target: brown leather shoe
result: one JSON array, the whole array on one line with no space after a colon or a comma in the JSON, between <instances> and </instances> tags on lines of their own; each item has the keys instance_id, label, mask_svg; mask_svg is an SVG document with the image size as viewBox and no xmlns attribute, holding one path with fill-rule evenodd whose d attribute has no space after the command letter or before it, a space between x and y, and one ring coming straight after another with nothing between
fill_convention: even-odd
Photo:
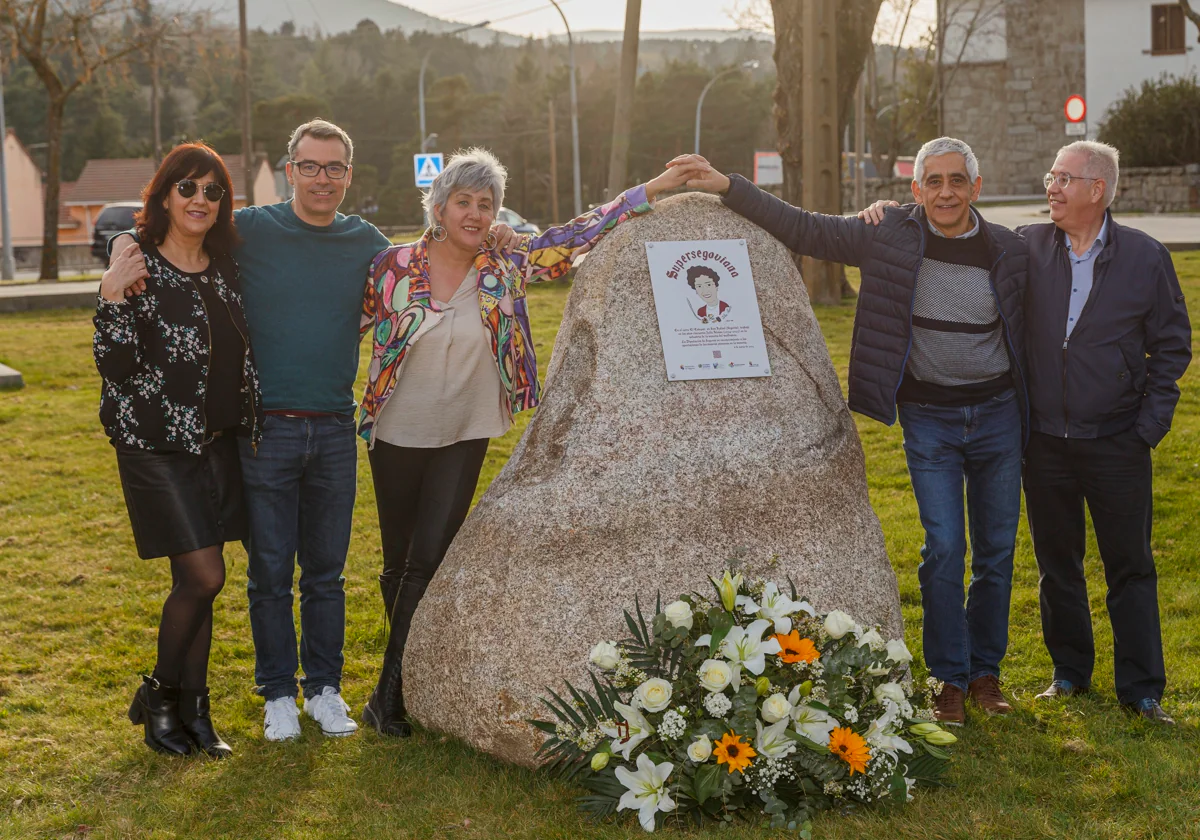
<instances>
[{"instance_id":1,"label":"brown leather shoe","mask_svg":"<svg viewBox=\"0 0 1200 840\"><path fill-rule=\"evenodd\" d=\"M937 721L944 724L961 725L965 723L964 692L956 686L946 683L941 692L934 699L934 716Z\"/></svg>"},{"instance_id":2,"label":"brown leather shoe","mask_svg":"<svg viewBox=\"0 0 1200 840\"><path fill-rule=\"evenodd\" d=\"M1012 707L1006 700L1000 690L998 677L989 674L980 677L969 683L968 694L977 705L990 715L999 714L1006 714L1012 711Z\"/></svg>"}]
</instances>

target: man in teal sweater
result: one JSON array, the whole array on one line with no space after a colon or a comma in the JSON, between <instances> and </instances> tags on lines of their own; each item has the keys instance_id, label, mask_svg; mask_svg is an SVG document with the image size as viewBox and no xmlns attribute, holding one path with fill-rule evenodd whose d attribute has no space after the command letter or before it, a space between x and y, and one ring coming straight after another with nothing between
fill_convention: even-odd
<instances>
[{"instance_id":1,"label":"man in teal sweater","mask_svg":"<svg viewBox=\"0 0 1200 840\"><path fill-rule=\"evenodd\" d=\"M303 669L304 710L327 735L346 736L358 729L340 695L345 629L344 567L349 544L357 481L354 385L358 369L361 307L365 281L372 258L391 243L376 227L361 218L336 212L352 180L352 142L342 129L321 119L297 127L289 141L287 177L294 190L293 201L238 210L235 221L243 242L235 255L240 267L245 308L264 396L264 436L256 451L242 440L242 466L251 532L248 542L249 611L256 652L256 682L266 701L264 730L267 740L286 740L300 735L296 697L298 663ZM292 583L298 561L301 637L297 656Z\"/></svg>"},{"instance_id":2,"label":"man in teal sweater","mask_svg":"<svg viewBox=\"0 0 1200 840\"><path fill-rule=\"evenodd\" d=\"M244 307L263 392L263 438L255 451L248 440L241 440L241 461L250 526L248 576L249 609L256 654L255 679L266 704L264 731L268 741L288 740L300 736L297 669L303 667L304 710L327 735L347 736L358 729L340 695L345 629L344 568L349 544L357 483L354 384L358 370L361 303L370 264L375 255L392 244L376 227L361 218L336 212L352 181L352 141L342 129L322 119L299 126L290 137L286 173L295 193L292 201L237 210L234 217L242 243L234 254L240 268ZM293 579L299 563L301 637L298 651L293 615ZM125 246L114 239L109 248Z\"/></svg>"}]
</instances>

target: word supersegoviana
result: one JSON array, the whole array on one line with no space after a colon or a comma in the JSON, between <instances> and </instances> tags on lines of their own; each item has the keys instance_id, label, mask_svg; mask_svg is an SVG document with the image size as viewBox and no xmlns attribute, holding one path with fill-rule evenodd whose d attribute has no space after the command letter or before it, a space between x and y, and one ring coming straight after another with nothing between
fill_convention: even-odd
<instances>
[{"instance_id":1,"label":"word supersegoviana","mask_svg":"<svg viewBox=\"0 0 1200 840\"><path fill-rule=\"evenodd\" d=\"M678 258L666 275L671 279L678 279L679 273L687 263L693 260L702 260L706 262L715 262L725 268L729 273L731 277L738 277L738 272L731 262L717 252L697 250L684 253Z\"/></svg>"}]
</instances>

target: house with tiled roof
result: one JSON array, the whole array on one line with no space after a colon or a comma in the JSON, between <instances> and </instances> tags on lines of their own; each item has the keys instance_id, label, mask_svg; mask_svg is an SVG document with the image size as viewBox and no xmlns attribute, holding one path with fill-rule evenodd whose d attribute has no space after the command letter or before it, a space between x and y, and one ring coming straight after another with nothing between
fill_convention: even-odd
<instances>
[{"instance_id":1,"label":"house with tiled roof","mask_svg":"<svg viewBox=\"0 0 1200 840\"><path fill-rule=\"evenodd\" d=\"M39 247L43 237L44 192L42 175L40 169L18 137L13 129L9 129L4 139L5 163L10 223L14 248Z\"/></svg>"},{"instance_id":2,"label":"house with tiled roof","mask_svg":"<svg viewBox=\"0 0 1200 840\"><path fill-rule=\"evenodd\" d=\"M156 169L154 161L150 158L96 159L87 161L83 171L68 193L64 193L60 200L60 205L77 225L77 229L65 230L60 219L60 243L91 242L94 221L105 204L121 201L140 201L142 189L151 181ZM255 168L254 185L254 203L260 205L276 203L281 200L277 192L274 174L266 158L259 157ZM223 159L231 174L235 209L246 206L245 176L241 155L222 155Z\"/></svg>"}]
</instances>

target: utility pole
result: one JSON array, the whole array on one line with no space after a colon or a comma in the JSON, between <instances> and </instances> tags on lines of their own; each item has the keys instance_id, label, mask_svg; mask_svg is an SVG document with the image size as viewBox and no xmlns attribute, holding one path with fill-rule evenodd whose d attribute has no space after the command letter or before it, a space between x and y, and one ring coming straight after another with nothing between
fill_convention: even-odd
<instances>
[{"instance_id":1,"label":"utility pole","mask_svg":"<svg viewBox=\"0 0 1200 840\"><path fill-rule=\"evenodd\" d=\"M161 163L163 157L161 131L161 109L159 83L159 47L157 36L150 44L151 113L152 127L152 149L156 167Z\"/></svg>"},{"instance_id":2,"label":"utility pole","mask_svg":"<svg viewBox=\"0 0 1200 840\"><path fill-rule=\"evenodd\" d=\"M635 98L640 34L641 0L626 0L626 19L619 80L616 96L607 196L608 200L618 195L624 190L627 178L628 152L631 139L632 118Z\"/></svg>"},{"instance_id":3,"label":"utility pole","mask_svg":"<svg viewBox=\"0 0 1200 840\"><path fill-rule=\"evenodd\" d=\"M552 98L548 100L549 106L549 149L550 183L552 224L560 222L558 187L555 109L555 104Z\"/></svg>"},{"instance_id":4,"label":"utility pole","mask_svg":"<svg viewBox=\"0 0 1200 840\"><path fill-rule=\"evenodd\" d=\"M802 96L802 157L803 161L802 204L807 211L836 215L842 214L837 112L837 69L836 0L806 0L803 11ZM804 257L801 271L813 303L840 304L841 269L833 264Z\"/></svg>"},{"instance_id":5,"label":"utility pole","mask_svg":"<svg viewBox=\"0 0 1200 840\"><path fill-rule=\"evenodd\" d=\"M0 254L0 279L9 280L14 279L15 269L8 199L6 152L7 130L4 113L3 80L3 65L0 61L0 228L2 228L2 254Z\"/></svg>"},{"instance_id":6,"label":"utility pole","mask_svg":"<svg viewBox=\"0 0 1200 840\"><path fill-rule=\"evenodd\" d=\"M252 151L251 93L250 88L248 37L246 9L246 0L238 0L239 24L239 58L240 78L242 86L242 152L244 173L246 206L254 205L254 163Z\"/></svg>"}]
</instances>

